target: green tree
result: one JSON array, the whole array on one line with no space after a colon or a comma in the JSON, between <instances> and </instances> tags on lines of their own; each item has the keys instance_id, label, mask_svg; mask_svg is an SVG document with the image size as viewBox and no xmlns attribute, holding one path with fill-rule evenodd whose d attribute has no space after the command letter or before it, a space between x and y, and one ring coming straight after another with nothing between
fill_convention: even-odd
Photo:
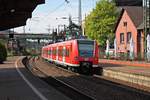
<instances>
[{"instance_id":1,"label":"green tree","mask_svg":"<svg viewBox=\"0 0 150 100\"><path fill-rule=\"evenodd\" d=\"M115 5L114 1L106 0L99 0L96 5L96 8L92 10L92 12L86 17L85 22L85 31L87 36L92 39L96 39L98 42L100 46L105 47L106 43L106 40L109 39L112 44L115 36L115 35L113 31L114 31L115 25L117 18L118 15L117 8Z\"/></svg>"},{"instance_id":2,"label":"green tree","mask_svg":"<svg viewBox=\"0 0 150 100\"><path fill-rule=\"evenodd\" d=\"M4 63L2 62L5 61L7 57L7 51L5 47L5 46L0 43L0 63Z\"/></svg>"}]
</instances>

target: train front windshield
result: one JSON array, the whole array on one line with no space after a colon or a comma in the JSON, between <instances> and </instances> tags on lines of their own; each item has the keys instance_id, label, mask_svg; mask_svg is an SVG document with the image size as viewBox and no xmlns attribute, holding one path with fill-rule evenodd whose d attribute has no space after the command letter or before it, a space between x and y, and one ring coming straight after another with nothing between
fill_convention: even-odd
<instances>
[{"instance_id":1,"label":"train front windshield","mask_svg":"<svg viewBox=\"0 0 150 100\"><path fill-rule=\"evenodd\" d=\"M78 46L79 52L79 56L84 57L93 57L94 45L94 41L84 40L78 40Z\"/></svg>"}]
</instances>

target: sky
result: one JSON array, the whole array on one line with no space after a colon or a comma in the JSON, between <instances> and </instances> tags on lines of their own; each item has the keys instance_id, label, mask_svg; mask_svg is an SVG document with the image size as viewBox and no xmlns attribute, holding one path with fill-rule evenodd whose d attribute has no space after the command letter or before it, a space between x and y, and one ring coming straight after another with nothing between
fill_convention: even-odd
<instances>
[{"instance_id":1,"label":"sky","mask_svg":"<svg viewBox=\"0 0 150 100\"><path fill-rule=\"evenodd\" d=\"M65 0L45 0L45 4L39 5L36 8L33 12L32 14L32 18L28 19L26 23L25 30L26 33L48 33L48 29L51 29L58 28L58 25L68 25L68 19L62 19L62 17L64 17L68 18L70 14L71 15L74 22L77 23L78 21L77 16L78 18L78 1L80 0L68 0L69 2L70 3L66 3ZM96 1L99 1L97 0L81 0L82 4L82 21L85 17L85 15L89 14L96 5ZM14 29L16 32L23 33L23 27L19 27ZM62 28L61 26L60 28Z\"/></svg>"}]
</instances>

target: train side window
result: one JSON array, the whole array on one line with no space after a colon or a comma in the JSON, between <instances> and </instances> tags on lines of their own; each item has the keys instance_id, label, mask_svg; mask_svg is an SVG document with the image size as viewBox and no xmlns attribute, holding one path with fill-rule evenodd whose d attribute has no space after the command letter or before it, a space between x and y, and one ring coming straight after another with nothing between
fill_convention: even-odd
<instances>
[{"instance_id":1,"label":"train side window","mask_svg":"<svg viewBox=\"0 0 150 100\"><path fill-rule=\"evenodd\" d=\"M62 47L59 47L58 51L58 55L61 56L62 56Z\"/></svg>"},{"instance_id":2,"label":"train side window","mask_svg":"<svg viewBox=\"0 0 150 100\"><path fill-rule=\"evenodd\" d=\"M66 50L67 49L63 48L63 56L66 56Z\"/></svg>"},{"instance_id":3,"label":"train side window","mask_svg":"<svg viewBox=\"0 0 150 100\"><path fill-rule=\"evenodd\" d=\"M51 51L51 55L53 55L53 48Z\"/></svg>"},{"instance_id":4,"label":"train side window","mask_svg":"<svg viewBox=\"0 0 150 100\"><path fill-rule=\"evenodd\" d=\"M60 48L58 48L58 56L60 56Z\"/></svg>"},{"instance_id":5,"label":"train side window","mask_svg":"<svg viewBox=\"0 0 150 100\"><path fill-rule=\"evenodd\" d=\"M52 55L52 50L50 48L50 55Z\"/></svg>"},{"instance_id":6,"label":"train side window","mask_svg":"<svg viewBox=\"0 0 150 100\"><path fill-rule=\"evenodd\" d=\"M54 56L54 49L53 47L52 53Z\"/></svg>"},{"instance_id":7,"label":"train side window","mask_svg":"<svg viewBox=\"0 0 150 100\"><path fill-rule=\"evenodd\" d=\"M69 48L67 48L66 51L66 56L69 57L70 53Z\"/></svg>"},{"instance_id":8,"label":"train side window","mask_svg":"<svg viewBox=\"0 0 150 100\"><path fill-rule=\"evenodd\" d=\"M68 48L67 48L65 53L66 55L67 58L68 56Z\"/></svg>"},{"instance_id":9,"label":"train side window","mask_svg":"<svg viewBox=\"0 0 150 100\"><path fill-rule=\"evenodd\" d=\"M60 56L62 56L62 50L61 48L59 54L60 52Z\"/></svg>"},{"instance_id":10,"label":"train side window","mask_svg":"<svg viewBox=\"0 0 150 100\"><path fill-rule=\"evenodd\" d=\"M46 48L46 57L48 54L48 50Z\"/></svg>"},{"instance_id":11,"label":"train side window","mask_svg":"<svg viewBox=\"0 0 150 100\"><path fill-rule=\"evenodd\" d=\"M47 50L45 50L45 54L47 55Z\"/></svg>"},{"instance_id":12,"label":"train side window","mask_svg":"<svg viewBox=\"0 0 150 100\"><path fill-rule=\"evenodd\" d=\"M56 49L54 47L53 52L54 57L56 54Z\"/></svg>"},{"instance_id":13,"label":"train side window","mask_svg":"<svg viewBox=\"0 0 150 100\"><path fill-rule=\"evenodd\" d=\"M58 55L61 56L61 48L59 48L58 51Z\"/></svg>"},{"instance_id":14,"label":"train side window","mask_svg":"<svg viewBox=\"0 0 150 100\"><path fill-rule=\"evenodd\" d=\"M70 52L72 52L72 43L70 46Z\"/></svg>"},{"instance_id":15,"label":"train side window","mask_svg":"<svg viewBox=\"0 0 150 100\"><path fill-rule=\"evenodd\" d=\"M48 55L50 55L50 51L48 49Z\"/></svg>"},{"instance_id":16,"label":"train side window","mask_svg":"<svg viewBox=\"0 0 150 100\"><path fill-rule=\"evenodd\" d=\"M54 55L56 56L56 48L54 51Z\"/></svg>"},{"instance_id":17,"label":"train side window","mask_svg":"<svg viewBox=\"0 0 150 100\"><path fill-rule=\"evenodd\" d=\"M48 55L51 55L51 50L48 50Z\"/></svg>"},{"instance_id":18,"label":"train side window","mask_svg":"<svg viewBox=\"0 0 150 100\"><path fill-rule=\"evenodd\" d=\"M58 55L58 47L56 47L56 55Z\"/></svg>"}]
</instances>

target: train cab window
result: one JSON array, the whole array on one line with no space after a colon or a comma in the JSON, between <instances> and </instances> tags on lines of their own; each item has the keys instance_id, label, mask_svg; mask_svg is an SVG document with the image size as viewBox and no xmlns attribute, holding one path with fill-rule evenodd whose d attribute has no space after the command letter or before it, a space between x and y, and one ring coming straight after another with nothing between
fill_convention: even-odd
<instances>
[{"instance_id":1,"label":"train cab window","mask_svg":"<svg viewBox=\"0 0 150 100\"><path fill-rule=\"evenodd\" d=\"M78 44L79 56L84 57L93 57L94 45L94 41L80 40L78 40Z\"/></svg>"}]
</instances>

